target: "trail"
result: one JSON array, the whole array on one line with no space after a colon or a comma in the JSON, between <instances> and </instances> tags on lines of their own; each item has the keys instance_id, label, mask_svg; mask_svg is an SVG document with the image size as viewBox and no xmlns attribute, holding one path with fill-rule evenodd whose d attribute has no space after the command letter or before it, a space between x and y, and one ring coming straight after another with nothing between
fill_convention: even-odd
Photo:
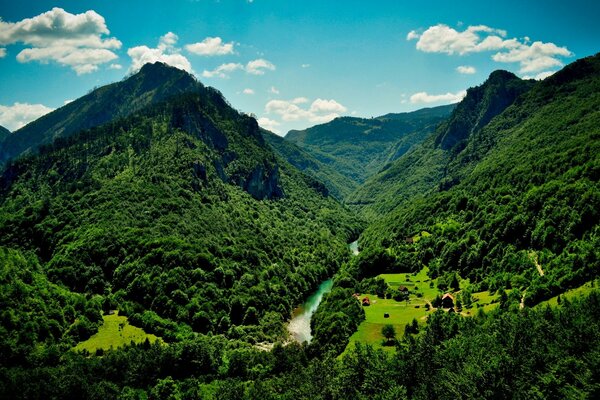
<instances>
[{"instance_id":1,"label":"trail","mask_svg":"<svg viewBox=\"0 0 600 400\"><path fill-rule=\"evenodd\" d=\"M534 263L537 269L540 276L544 276L544 272L541 265L539 263L538 257L537 253L533 252L530 252L530 256Z\"/></svg>"},{"instance_id":2,"label":"trail","mask_svg":"<svg viewBox=\"0 0 600 400\"><path fill-rule=\"evenodd\" d=\"M522 295L520 303L520 309L523 309L525 306L524 301L527 289L525 289Z\"/></svg>"}]
</instances>

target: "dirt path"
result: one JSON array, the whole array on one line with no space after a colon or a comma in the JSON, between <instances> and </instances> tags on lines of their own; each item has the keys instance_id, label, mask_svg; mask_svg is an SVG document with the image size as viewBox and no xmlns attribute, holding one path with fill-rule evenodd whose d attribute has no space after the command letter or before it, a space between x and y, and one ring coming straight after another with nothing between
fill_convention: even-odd
<instances>
[{"instance_id":1,"label":"dirt path","mask_svg":"<svg viewBox=\"0 0 600 400\"><path fill-rule=\"evenodd\" d=\"M537 253L533 252L530 252L530 256L534 263L537 269L540 276L544 276L544 272L540 264L539 265L539 261Z\"/></svg>"},{"instance_id":2,"label":"dirt path","mask_svg":"<svg viewBox=\"0 0 600 400\"><path fill-rule=\"evenodd\" d=\"M525 305L524 301L527 289L525 289L522 295L520 303L520 309L522 309L526 306Z\"/></svg>"}]
</instances>

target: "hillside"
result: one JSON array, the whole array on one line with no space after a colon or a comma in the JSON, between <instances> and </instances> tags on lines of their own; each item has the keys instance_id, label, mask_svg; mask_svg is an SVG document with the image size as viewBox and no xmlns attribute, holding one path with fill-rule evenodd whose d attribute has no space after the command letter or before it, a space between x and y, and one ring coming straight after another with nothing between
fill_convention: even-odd
<instances>
[{"instance_id":1,"label":"hillside","mask_svg":"<svg viewBox=\"0 0 600 400\"><path fill-rule=\"evenodd\" d=\"M135 324L170 341L210 332L248 341L272 340L283 335L283 322L303 296L336 271L349 254L345 243L359 231L352 218L324 189L321 183L303 174L281 159L266 145L255 120L232 109L217 90L198 86L197 90L145 108L125 118L57 140L8 166L0 178L0 245L36 255L49 280L74 292L101 296L102 304L117 308ZM156 64L168 85L181 71Z\"/></svg>"},{"instance_id":2,"label":"hillside","mask_svg":"<svg viewBox=\"0 0 600 400\"><path fill-rule=\"evenodd\" d=\"M7 129L1 126L0 127L0 142L2 142L11 132Z\"/></svg>"},{"instance_id":3,"label":"hillside","mask_svg":"<svg viewBox=\"0 0 600 400\"><path fill-rule=\"evenodd\" d=\"M86 95L67 104L17 130L0 144L0 164L6 163L9 159L14 158L25 152L34 150L41 145L50 143L56 138L67 137L82 130L101 125L119 117L124 117L147 106L164 100L172 96L187 92L201 90L203 85L196 81L194 77L183 71L171 68L165 68L164 63L147 64L136 74L124 80L95 89Z\"/></svg>"},{"instance_id":4,"label":"hillside","mask_svg":"<svg viewBox=\"0 0 600 400\"><path fill-rule=\"evenodd\" d=\"M336 170L331 166L320 161L298 146L282 137L266 130L261 130L263 136L267 142L279 156L301 171L323 183L326 187L329 193L340 201L350 194L356 187L356 183Z\"/></svg>"},{"instance_id":5,"label":"hillside","mask_svg":"<svg viewBox=\"0 0 600 400\"><path fill-rule=\"evenodd\" d=\"M388 114L380 117L368 119L349 117L340 117L328 123L315 126L302 131L290 131L284 138L299 146L324 164L330 166L336 171L344 175L352 184L349 189L361 184L370 176L376 173L387 163L400 157L414 145L421 142L434 131L437 125L448 117L455 105L448 105L406 113L396 114Z\"/></svg>"},{"instance_id":6,"label":"hillside","mask_svg":"<svg viewBox=\"0 0 600 400\"><path fill-rule=\"evenodd\" d=\"M373 175L354 193L347 200L348 204L359 206L364 214L373 218L391 211L395 207L416 196L422 196L432 190L436 189L443 179L448 179L448 163L459 155L473 134L488 124L492 118L501 113L516 100L519 95L528 91L534 85L533 81L523 81L508 71L495 71L482 85L469 89L465 98L456 107L449 118L438 126L434 135L426 139L421 146L416 146L395 161L388 164L378 173Z\"/></svg>"},{"instance_id":7,"label":"hillside","mask_svg":"<svg viewBox=\"0 0 600 400\"><path fill-rule=\"evenodd\" d=\"M510 102L498 101L499 107L474 94L488 91L495 74L482 86L470 91L446 125L432 139L395 162L390 168L365 185L357 198L365 199L377 191L376 203L365 207L366 213L376 209L381 219L371 224L362 237L365 246L399 256L393 262L404 268L416 270L425 262L435 276L456 272L478 284L481 289L515 288L522 291L526 304L531 304L592 279L598 272L598 227L600 203L599 169L600 163L600 55L579 60L541 82L525 84L511 77L498 87L501 93L507 93L506 87L532 87L513 99L512 104L494 117L487 113L485 103L497 111ZM422 231L432 233L413 244L405 240ZM456 117L468 122L461 129L454 129Z\"/></svg>"}]
</instances>

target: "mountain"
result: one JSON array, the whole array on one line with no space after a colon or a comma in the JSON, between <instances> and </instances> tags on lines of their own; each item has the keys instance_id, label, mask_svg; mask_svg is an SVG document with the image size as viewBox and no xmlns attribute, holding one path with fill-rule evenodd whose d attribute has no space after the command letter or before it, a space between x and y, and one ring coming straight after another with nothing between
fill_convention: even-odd
<instances>
[{"instance_id":1,"label":"mountain","mask_svg":"<svg viewBox=\"0 0 600 400\"><path fill-rule=\"evenodd\" d=\"M355 202L373 221L361 237L361 244L376 251L399 256L392 262L414 271L428 264L433 277L457 273L480 289L516 288L527 306L593 279L599 269L600 174L600 54L574 62L542 82L523 81L505 72L493 73L482 86L469 90L467 96L457 107L452 116L431 139L404 155L383 172L369 180L357 193Z\"/></svg>"},{"instance_id":2,"label":"mountain","mask_svg":"<svg viewBox=\"0 0 600 400\"><path fill-rule=\"evenodd\" d=\"M1 126L0 127L0 143L8 136L12 133L7 129Z\"/></svg>"},{"instance_id":3,"label":"mountain","mask_svg":"<svg viewBox=\"0 0 600 400\"><path fill-rule=\"evenodd\" d=\"M343 200L350 192L356 188L356 183L336 170L331 166L320 161L298 146L280 136L266 130L261 130L266 141L279 156L301 171L323 183L330 194L339 200Z\"/></svg>"},{"instance_id":4,"label":"mountain","mask_svg":"<svg viewBox=\"0 0 600 400\"><path fill-rule=\"evenodd\" d=\"M119 117L124 117L149 105L159 102L176 95L187 92L201 90L203 85L195 80L193 76L181 70L173 70L160 63L145 64L138 73L122 81L104 86L93 90L86 95L38 119L19 129L0 143L0 165L25 152L34 150L41 145L50 143L56 138L67 137L82 130L101 125Z\"/></svg>"},{"instance_id":5,"label":"mountain","mask_svg":"<svg viewBox=\"0 0 600 400\"><path fill-rule=\"evenodd\" d=\"M145 93L136 89L137 96L148 99L180 81L191 81L196 89L144 107L128 116L60 138L10 163L0 177L0 247L20 251L8 259L19 259L23 253L32 258L30 270L42 271L52 283L114 308L141 327L170 341L192 337L199 332L224 335L249 342L277 339L283 335L283 322L304 296L338 269L350 255L346 244L360 229L352 215L327 193L323 185L276 156L264 140L256 120L233 109L216 89L199 85L177 69L156 63L125 82L144 82L149 70L169 87L163 88L155 82ZM15 351L47 339L45 331L29 327L27 332L18 330L0 348L11 349L9 358L23 361ZM49 346L65 344L74 338L64 334L76 315L57 308L59 322L55 334L45 342ZM89 324L81 328L89 337L98 318L97 308L90 306ZM87 96L74 102L79 107L90 109L96 100ZM21 285L16 280L10 288ZM68 125L57 120L56 125Z\"/></svg>"},{"instance_id":6,"label":"mountain","mask_svg":"<svg viewBox=\"0 0 600 400\"><path fill-rule=\"evenodd\" d=\"M335 170L347 177L350 183L347 187L348 191L361 184L370 176L376 173L387 163L396 159L402 155L414 145L421 142L434 131L436 126L447 118L453 110L454 105L423 109L409 113L389 114L371 119L348 117L337 118L328 123L315 126L302 131L292 130L284 138L303 149L325 165L329 165Z\"/></svg>"},{"instance_id":7,"label":"mountain","mask_svg":"<svg viewBox=\"0 0 600 400\"><path fill-rule=\"evenodd\" d=\"M415 146L401 157L385 166L379 173L373 175L354 193L347 199L348 203L362 207L362 212L374 216L391 211L395 207L414 196L423 195L437 187L443 179L450 180L449 163L456 158L465 158L466 153L460 154L471 137L485 126L495 117L516 101L518 97L533 87L534 81L525 81L506 71L494 71L482 85L469 89L466 96L454 109L450 117L439 125L434 135L425 140L421 146Z\"/></svg>"}]
</instances>

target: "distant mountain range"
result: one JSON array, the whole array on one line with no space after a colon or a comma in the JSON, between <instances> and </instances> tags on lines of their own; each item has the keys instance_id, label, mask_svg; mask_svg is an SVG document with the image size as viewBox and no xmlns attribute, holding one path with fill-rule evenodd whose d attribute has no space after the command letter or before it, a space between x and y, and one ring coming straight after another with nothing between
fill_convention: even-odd
<instances>
[{"instance_id":1,"label":"distant mountain range","mask_svg":"<svg viewBox=\"0 0 600 400\"><path fill-rule=\"evenodd\" d=\"M284 137L288 141L294 143L323 164L329 166L338 173L343 175L346 179L339 183L344 187L343 192L348 193L354 190L370 176L376 173L386 164L400 157L414 145L420 143L430 134L434 131L438 124L446 119L454 108L454 104L432 108L428 108L408 113L390 114L370 119L350 117L343 117L337 118L330 122L312 127L302 131L292 130Z\"/></svg>"}]
</instances>

